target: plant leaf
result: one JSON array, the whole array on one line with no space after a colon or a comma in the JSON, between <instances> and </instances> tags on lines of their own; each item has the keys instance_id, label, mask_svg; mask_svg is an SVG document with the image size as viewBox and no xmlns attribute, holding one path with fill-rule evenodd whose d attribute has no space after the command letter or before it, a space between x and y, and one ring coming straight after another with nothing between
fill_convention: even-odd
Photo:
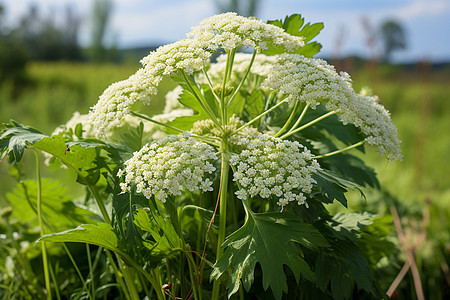
<instances>
[{"instance_id":1,"label":"plant leaf","mask_svg":"<svg viewBox=\"0 0 450 300\"><path fill-rule=\"evenodd\" d=\"M113 229L111 225L106 223L100 222L96 224L86 224L78 226L77 228L57 233L48 234L41 237L37 242L43 241L50 242L71 242L86 243L96 245L119 253L121 252L118 247L119 242L118 238Z\"/></svg>"},{"instance_id":2,"label":"plant leaf","mask_svg":"<svg viewBox=\"0 0 450 300\"><path fill-rule=\"evenodd\" d=\"M85 223L96 223L102 220L99 216L87 209L72 202L72 198L67 194L67 190L63 187L59 181L44 178L42 181L42 214L47 225L53 230L65 230L79 225ZM13 209L14 216L22 222L27 223L33 228L38 226L36 207L37 181L32 180L26 180L17 185L13 192L6 195Z\"/></svg>"},{"instance_id":3,"label":"plant leaf","mask_svg":"<svg viewBox=\"0 0 450 300\"><path fill-rule=\"evenodd\" d=\"M23 155L24 150L26 149L28 144L33 144L38 141L47 136L41 132L33 128L25 126L16 122L12 120L11 123L3 124L6 128L0 131L0 160L3 160L6 155L9 155L9 163L20 162Z\"/></svg>"},{"instance_id":4,"label":"plant leaf","mask_svg":"<svg viewBox=\"0 0 450 300\"><path fill-rule=\"evenodd\" d=\"M300 48L293 52L294 53L306 56L311 57L318 53L322 47L320 43L314 42L310 42L313 38L317 36L324 27L323 23L316 23L311 25L310 23L304 24L304 18L299 14L293 14L286 17L283 22L280 20L269 20L267 23L283 28L286 32L292 35L296 36L300 36L304 37L305 46ZM284 49L271 43L268 44L268 49L261 52L267 55L279 54L284 52Z\"/></svg>"},{"instance_id":5,"label":"plant leaf","mask_svg":"<svg viewBox=\"0 0 450 300\"><path fill-rule=\"evenodd\" d=\"M328 244L324 238L313 226L303 223L293 215L284 213L264 213L256 214L249 211L246 223L239 229L230 235L222 246L227 248L215 265L211 277L217 279L230 267L231 273L227 285L229 297L238 291L241 279L245 288L249 290L253 282L256 263L260 263L263 274L263 289L270 287L276 299L281 299L282 293L287 291L286 276L283 269L283 265L288 266L296 276L298 282L300 274L310 280L314 280L314 275L305 261L301 256L299 245L315 250Z\"/></svg>"}]
</instances>

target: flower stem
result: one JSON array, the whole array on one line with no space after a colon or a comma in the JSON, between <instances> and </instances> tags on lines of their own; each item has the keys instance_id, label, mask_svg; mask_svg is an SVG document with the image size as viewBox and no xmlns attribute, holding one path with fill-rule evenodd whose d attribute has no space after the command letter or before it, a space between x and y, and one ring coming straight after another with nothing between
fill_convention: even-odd
<instances>
[{"instance_id":1,"label":"flower stem","mask_svg":"<svg viewBox=\"0 0 450 300\"><path fill-rule=\"evenodd\" d=\"M295 123L288 132L290 132L296 129L297 127L300 123L309 107L309 104L306 104L301 114Z\"/></svg>"},{"instance_id":2,"label":"flower stem","mask_svg":"<svg viewBox=\"0 0 450 300\"><path fill-rule=\"evenodd\" d=\"M162 123L153 119L149 118L149 117L142 114L137 113L133 111L130 111L130 114L134 116L138 117L145 120L156 124L162 126L172 129L179 132L183 132L184 131L180 129L170 125Z\"/></svg>"},{"instance_id":3,"label":"flower stem","mask_svg":"<svg viewBox=\"0 0 450 300\"><path fill-rule=\"evenodd\" d=\"M201 98L195 90L186 74L182 69L181 72L181 73L184 79L188 86L190 91L196 99L203 109L210 117L213 122L219 127L217 128L221 128L221 127L214 113L211 109Z\"/></svg>"},{"instance_id":4,"label":"flower stem","mask_svg":"<svg viewBox=\"0 0 450 300\"><path fill-rule=\"evenodd\" d=\"M367 141L364 140L359 142L344 148L328 153L325 154L312 157L314 159L318 159L331 156L344 152L362 145Z\"/></svg>"},{"instance_id":5,"label":"flower stem","mask_svg":"<svg viewBox=\"0 0 450 300\"><path fill-rule=\"evenodd\" d=\"M228 187L229 167L229 159L225 152L227 146L225 140L222 144L222 155L221 178L221 182L219 210L219 217L220 215L219 224L219 230L217 242L216 260L217 261L223 253L222 243L224 242L226 233L226 214L228 191ZM215 280L213 284L212 299L216 300L219 298L220 288L220 280Z\"/></svg>"},{"instance_id":6,"label":"flower stem","mask_svg":"<svg viewBox=\"0 0 450 300\"><path fill-rule=\"evenodd\" d=\"M337 113L337 111L331 111L317 118L302 126L294 130L290 131L279 138L283 139L304 129L332 115Z\"/></svg>"},{"instance_id":7,"label":"flower stem","mask_svg":"<svg viewBox=\"0 0 450 300\"><path fill-rule=\"evenodd\" d=\"M247 77L250 72L252 66L256 56L256 51L254 51L249 65L244 76L238 85L236 89L231 97L228 102L227 106L229 107L232 103L235 98L241 87L245 81Z\"/></svg>"},{"instance_id":8,"label":"flower stem","mask_svg":"<svg viewBox=\"0 0 450 300\"><path fill-rule=\"evenodd\" d=\"M296 112L299 105L299 101L297 100L294 106L288 119L285 123L283 127L274 135L274 137L278 137L280 135L285 131L292 121L294 117Z\"/></svg>"},{"instance_id":9,"label":"flower stem","mask_svg":"<svg viewBox=\"0 0 450 300\"><path fill-rule=\"evenodd\" d=\"M42 209L42 203L41 199L42 193L41 174L40 167L40 154L36 149L32 148L36 156L36 164L37 190L37 212L41 238L44 234L44 227ZM52 299L52 295L50 283L49 268L46 249L46 242L41 242L42 257L43 261L43 266L45 283L47 294L47 299L50 300Z\"/></svg>"},{"instance_id":10,"label":"flower stem","mask_svg":"<svg viewBox=\"0 0 450 300\"><path fill-rule=\"evenodd\" d=\"M222 121L224 125L227 125L228 121L228 110L227 112L228 104L226 100L225 101L226 95L226 86L228 81L231 76L234 59L237 49L233 48L229 54L228 52L224 75L222 85L221 98L220 96L221 102L221 111Z\"/></svg>"},{"instance_id":11,"label":"flower stem","mask_svg":"<svg viewBox=\"0 0 450 300\"><path fill-rule=\"evenodd\" d=\"M283 100L281 101L269 109L259 115L236 130L235 129L234 133L239 131L247 127L269 113L274 110L280 106L284 103L286 103L286 100Z\"/></svg>"},{"instance_id":12,"label":"flower stem","mask_svg":"<svg viewBox=\"0 0 450 300\"><path fill-rule=\"evenodd\" d=\"M106 223L111 224L111 220L104 204L103 201L98 193L98 192L94 185L88 185L88 187L93 196L96 201L99 208Z\"/></svg>"}]
</instances>

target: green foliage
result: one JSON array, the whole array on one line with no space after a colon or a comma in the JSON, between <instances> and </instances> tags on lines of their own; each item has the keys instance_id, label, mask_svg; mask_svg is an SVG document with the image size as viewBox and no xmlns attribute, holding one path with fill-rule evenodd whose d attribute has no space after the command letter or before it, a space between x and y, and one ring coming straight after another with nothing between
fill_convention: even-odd
<instances>
[{"instance_id":1,"label":"green foliage","mask_svg":"<svg viewBox=\"0 0 450 300\"><path fill-rule=\"evenodd\" d=\"M67 194L67 190L62 186L60 182L56 180L44 179L42 183L42 210L45 217L45 222L47 227L53 230L64 230L72 228L82 224L95 223L101 221L100 217L85 207L75 203L72 198ZM17 184L13 192L6 195L13 211L13 217L17 218L21 223L27 224L32 228L37 228L38 224L36 216L36 204L37 182L33 180L27 180Z\"/></svg>"},{"instance_id":2,"label":"green foliage","mask_svg":"<svg viewBox=\"0 0 450 300\"><path fill-rule=\"evenodd\" d=\"M276 299L281 299L282 292L287 292L286 276L283 269L284 265L288 266L295 275L297 283L301 275L314 282L314 275L302 257L299 245L315 250L328 245L327 241L314 227L299 220L295 216L283 213L255 213L248 211L246 223L239 229L230 235L222 246L227 248L217 262L211 276L217 280L228 268L232 269L227 285L229 296L237 292L239 288L241 279L245 288L249 291L254 279L253 271L257 263L261 265L263 276L263 286L265 290L270 287Z\"/></svg>"},{"instance_id":3,"label":"green foliage","mask_svg":"<svg viewBox=\"0 0 450 300\"><path fill-rule=\"evenodd\" d=\"M77 228L58 233L53 233L45 235L37 241L60 242L69 242L86 243L95 245L106 248L106 249L120 253L120 250L118 248L119 242L117 236L114 231L110 224L103 223L99 223L95 224L87 224L78 226Z\"/></svg>"},{"instance_id":4,"label":"green foliage","mask_svg":"<svg viewBox=\"0 0 450 300\"><path fill-rule=\"evenodd\" d=\"M293 14L286 17L284 21L280 20L273 20L266 22L284 29L288 33L295 36L300 36L304 37L305 46L299 49L294 52L295 53L303 55L307 57L312 57L319 52L322 46L316 42L310 42L313 38L317 36L324 26L323 23L316 23L311 25L310 23L304 24L304 18L299 14ZM262 52L268 55L279 54L284 52L281 47L277 47L273 45L268 45L268 49Z\"/></svg>"}]
</instances>

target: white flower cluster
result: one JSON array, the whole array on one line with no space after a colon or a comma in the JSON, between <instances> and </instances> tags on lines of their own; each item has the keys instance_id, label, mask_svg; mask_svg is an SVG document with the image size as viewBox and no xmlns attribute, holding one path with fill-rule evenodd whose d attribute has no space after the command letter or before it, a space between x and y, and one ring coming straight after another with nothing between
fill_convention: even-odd
<instances>
[{"instance_id":1,"label":"white flower cluster","mask_svg":"<svg viewBox=\"0 0 450 300\"><path fill-rule=\"evenodd\" d=\"M103 134L106 128L116 126L120 124L122 118L129 113L131 108L135 102L140 101L146 104L150 103L150 96L157 93L158 87L164 76L169 76L177 71L182 70L190 75L195 71L199 70L209 63L211 52L205 50L206 46L203 42L191 39L185 39L159 48L140 61L145 66L140 69L133 75L127 79L113 84L101 95L99 101L92 109L90 113L90 119L96 131Z\"/></svg>"},{"instance_id":2,"label":"white flower cluster","mask_svg":"<svg viewBox=\"0 0 450 300\"><path fill-rule=\"evenodd\" d=\"M316 160L312 159L311 153L307 148L296 142L275 138L266 134L256 133L250 130L236 135L232 138L232 143L236 144L241 151L230 158L230 163L235 169L233 180L237 182L242 188L236 192L236 196L240 199L245 199L258 196L262 198L269 198L273 196L278 200L277 204L282 208L290 202L295 201L300 205L305 204L306 198L304 194L310 193L315 181L312 177L313 173L320 169L320 167Z\"/></svg>"},{"instance_id":3,"label":"white flower cluster","mask_svg":"<svg viewBox=\"0 0 450 300\"><path fill-rule=\"evenodd\" d=\"M338 112L340 119L344 124L351 123L360 128L363 133L367 136L366 141L372 145L378 146L380 155L386 154L389 160L397 160L401 158L400 142L397 135L397 130L392 122L388 111L372 97L356 93L351 86L350 76L346 73L338 74L333 66L320 59L309 58L295 54L284 54L279 57L279 61L274 67L264 83L265 86L278 91L285 95L288 101L304 101L314 108L322 101L326 103L327 110Z\"/></svg>"},{"instance_id":4,"label":"white flower cluster","mask_svg":"<svg viewBox=\"0 0 450 300\"><path fill-rule=\"evenodd\" d=\"M221 47L228 51L242 46L254 48L258 52L266 48L267 42L273 43L275 45L283 47L286 51L292 51L304 46L304 38L290 35L281 28L274 25L264 23L260 20L252 18L246 18L230 12L210 17L204 20L197 26L193 27L188 36L193 38L207 42L209 50L215 51Z\"/></svg>"},{"instance_id":5,"label":"white flower cluster","mask_svg":"<svg viewBox=\"0 0 450 300\"><path fill-rule=\"evenodd\" d=\"M199 190L205 192L213 190L212 186L213 182L208 174L212 174L216 169L213 164L218 158L213 147L205 143L198 141L187 134L181 135L174 135L166 137L146 145L125 163L125 169L119 171L118 176L121 177L125 174L125 182L120 184L123 192L130 192L132 181L136 184L137 193L141 193L148 199L153 196L160 201L165 202L168 196L172 195L176 196L187 190L193 192Z\"/></svg>"}]
</instances>

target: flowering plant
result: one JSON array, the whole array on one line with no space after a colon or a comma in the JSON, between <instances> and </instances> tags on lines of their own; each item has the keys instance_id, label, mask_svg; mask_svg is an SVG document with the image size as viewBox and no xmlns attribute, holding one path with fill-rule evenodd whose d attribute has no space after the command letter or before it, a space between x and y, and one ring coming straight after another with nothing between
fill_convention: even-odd
<instances>
[{"instance_id":1,"label":"flowering plant","mask_svg":"<svg viewBox=\"0 0 450 300\"><path fill-rule=\"evenodd\" d=\"M262 21L227 13L208 18L192 29L185 39L159 48L141 60L143 67L127 79L113 84L101 95L98 102L81 122L73 121L50 136L16 123L7 124L0 137L3 156L9 155L11 162L18 162L27 146L49 153L49 164L62 164L75 171L81 184L88 187L88 197L97 204L103 220L84 219L85 223L76 228L47 234L42 230L40 240L44 254L47 242L83 242L103 247L127 298L138 299L144 295L157 298L216 299L230 297L236 293L242 298L252 295L261 297L260 285L277 299L306 297L313 295L345 299L354 291L379 296L373 271L384 254L370 252L370 244L385 240L385 236L375 230L377 217L366 213L339 214L331 215L326 206L336 200L347 207L346 191L367 185L377 187L378 183L374 173L363 161L350 153L352 149L363 151L366 145L374 146L390 161L401 159L400 142L387 110L368 91L354 92L349 74L339 73L324 60L313 58L320 50L320 44L310 41L322 30L323 24L306 24L300 15L289 16L283 21ZM170 84L176 87L166 94L166 107L163 114L144 114L138 110L160 92L160 86Z\"/></svg>"}]
</instances>

